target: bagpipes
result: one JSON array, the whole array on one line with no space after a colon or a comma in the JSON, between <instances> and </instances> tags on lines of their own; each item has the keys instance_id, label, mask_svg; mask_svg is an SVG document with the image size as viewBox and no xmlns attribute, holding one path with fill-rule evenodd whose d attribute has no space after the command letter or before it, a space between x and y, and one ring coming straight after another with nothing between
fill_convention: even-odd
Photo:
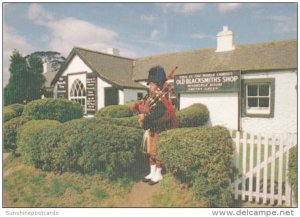
<instances>
[{"instance_id":1,"label":"bagpipes","mask_svg":"<svg viewBox=\"0 0 300 217\"><path fill-rule=\"evenodd\" d=\"M167 113L166 111L165 114L159 119L162 121L169 119L171 120L171 127L169 128L175 128L178 126L176 117L175 113L175 109L172 102L170 98L166 97L168 94L174 91L172 86L168 84L167 80L173 79L176 71L178 67L176 66L168 75L164 83L163 84L161 90L159 87L156 92L152 94L148 94L142 99L136 101L131 107L131 109L139 114L148 114L155 109L156 106L159 101L163 102L166 108ZM140 124L142 128L143 123L140 123Z\"/></svg>"}]
</instances>

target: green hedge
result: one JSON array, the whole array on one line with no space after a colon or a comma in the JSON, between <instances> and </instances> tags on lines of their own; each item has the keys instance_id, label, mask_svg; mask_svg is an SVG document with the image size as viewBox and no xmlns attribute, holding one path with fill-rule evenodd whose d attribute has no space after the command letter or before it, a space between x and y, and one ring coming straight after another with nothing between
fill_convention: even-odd
<instances>
[{"instance_id":1,"label":"green hedge","mask_svg":"<svg viewBox=\"0 0 300 217\"><path fill-rule=\"evenodd\" d=\"M141 128L138 122L138 116L134 116L130 117L118 118L113 118L101 117L100 119L100 117L92 119L92 121L102 123L102 122L106 122L108 124L118 125L119 126L132 127L136 128L141 129Z\"/></svg>"},{"instance_id":2,"label":"green hedge","mask_svg":"<svg viewBox=\"0 0 300 217\"><path fill-rule=\"evenodd\" d=\"M41 120L47 119L52 120L56 120L61 122L65 122L73 119L77 119L82 117L83 116L83 112L81 107L79 103L65 99L42 99L40 100L36 100L32 101L25 106L24 109L23 114L28 116L32 118L32 119Z\"/></svg>"},{"instance_id":3,"label":"green hedge","mask_svg":"<svg viewBox=\"0 0 300 217\"><path fill-rule=\"evenodd\" d=\"M12 150L14 151L17 147L17 141L16 143L17 137L17 129L30 120L32 119L28 117L21 115L23 116L16 117L4 123L3 135L4 139L4 149L7 151Z\"/></svg>"},{"instance_id":4,"label":"green hedge","mask_svg":"<svg viewBox=\"0 0 300 217\"><path fill-rule=\"evenodd\" d=\"M125 104L127 105L113 105L107 106L101 109L96 112L95 117L104 117L115 118L119 118L130 117L134 115L134 112L130 110L130 104Z\"/></svg>"},{"instance_id":5,"label":"green hedge","mask_svg":"<svg viewBox=\"0 0 300 217\"><path fill-rule=\"evenodd\" d=\"M232 201L231 181L234 177L233 154L232 140L227 129L219 126L213 127L206 126L203 127L176 129L161 133L158 142L158 157L162 162L166 169L174 174L179 180L192 186L196 198L203 200L211 207L228 207Z\"/></svg>"},{"instance_id":6,"label":"green hedge","mask_svg":"<svg viewBox=\"0 0 300 217\"><path fill-rule=\"evenodd\" d=\"M294 197L297 203L298 201L298 168L297 161L298 159L297 146L295 146L289 150L289 156L288 169L289 167L288 178L290 183L295 197Z\"/></svg>"},{"instance_id":7,"label":"green hedge","mask_svg":"<svg viewBox=\"0 0 300 217\"><path fill-rule=\"evenodd\" d=\"M30 160L35 166L43 169L62 172L67 171L77 171L85 173L99 171L111 178L120 177L129 173L132 169L131 167L136 163L137 155L140 155L139 148L143 133L141 129L115 125L105 121L89 119L79 119L70 121L54 127L49 127L40 130L38 135L31 130L20 131L20 141L26 141L21 145L26 147L22 152L31 153L36 153L30 155ZM31 138L29 144L25 138Z\"/></svg>"},{"instance_id":8,"label":"green hedge","mask_svg":"<svg viewBox=\"0 0 300 217\"><path fill-rule=\"evenodd\" d=\"M24 107L22 104L12 104L8 106L5 106L4 109L4 122L11 120L13 118L20 116L22 114Z\"/></svg>"},{"instance_id":9,"label":"green hedge","mask_svg":"<svg viewBox=\"0 0 300 217\"><path fill-rule=\"evenodd\" d=\"M52 126L52 128L56 128L61 123L55 120L31 120L26 123L18 129L17 139L18 149L22 154L23 152L24 159L28 162L35 164L39 164L39 161L35 159L39 156L41 149L40 151L41 146L40 145L42 137L40 136L43 130L49 130ZM31 161L34 159L36 161Z\"/></svg>"},{"instance_id":10,"label":"green hedge","mask_svg":"<svg viewBox=\"0 0 300 217\"><path fill-rule=\"evenodd\" d=\"M176 113L179 123L179 127L181 128L192 127L196 127L201 126L206 124L209 119L209 112L206 106L202 104L196 103L197 104L192 104L192 105L177 112L177 115Z\"/></svg>"}]
</instances>

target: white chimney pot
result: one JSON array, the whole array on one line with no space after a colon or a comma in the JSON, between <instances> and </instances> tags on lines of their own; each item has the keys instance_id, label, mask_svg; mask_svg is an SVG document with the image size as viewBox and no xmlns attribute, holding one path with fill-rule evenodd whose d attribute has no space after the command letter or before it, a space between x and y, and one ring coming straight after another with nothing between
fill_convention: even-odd
<instances>
[{"instance_id":1,"label":"white chimney pot","mask_svg":"<svg viewBox=\"0 0 300 217\"><path fill-rule=\"evenodd\" d=\"M108 48L106 52L109 54L117 56L120 56L120 50L116 48L109 48L109 50Z\"/></svg>"},{"instance_id":2,"label":"white chimney pot","mask_svg":"<svg viewBox=\"0 0 300 217\"><path fill-rule=\"evenodd\" d=\"M234 33L230 30L229 30L228 26L223 26L223 31L219 32L217 35L217 48L216 52L222 52L231 51L235 49L234 44Z\"/></svg>"}]
</instances>

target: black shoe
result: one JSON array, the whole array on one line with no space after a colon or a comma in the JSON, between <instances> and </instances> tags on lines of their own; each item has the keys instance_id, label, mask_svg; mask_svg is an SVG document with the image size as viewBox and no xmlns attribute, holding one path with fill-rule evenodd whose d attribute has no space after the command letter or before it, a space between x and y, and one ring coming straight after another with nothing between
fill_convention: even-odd
<instances>
[{"instance_id":1,"label":"black shoe","mask_svg":"<svg viewBox=\"0 0 300 217\"><path fill-rule=\"evenodd\" d=\"M160 182L159 181L155 181L157 182L151 180L149 183L150 186L151 184L151 186L156 184Z\"/></svg>"},{"instance_id":2,"label":"black shoe","mask_svg":"<svg viewBox=\"0 0 300 217\"><path fill-rule=\"evenodd\" d=\"M142 181L144 182L148 182L152 179L143 178Z\"/></svg>"}]
</instances>

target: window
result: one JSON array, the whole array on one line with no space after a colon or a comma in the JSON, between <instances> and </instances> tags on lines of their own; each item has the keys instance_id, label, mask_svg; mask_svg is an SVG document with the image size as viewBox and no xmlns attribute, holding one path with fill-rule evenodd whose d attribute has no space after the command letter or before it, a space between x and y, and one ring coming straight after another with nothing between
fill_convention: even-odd
<instances>
[{"instance_id":1,"label":"window","mask_svg":"<svg viewBox=\"0 0 300 217\"><path fill-rule=\"evenodd\" d=\"M243 97L243 103L242 107L243 111L242 111L244 116L255 117L273 117L274 115L274 93L275 89L274 87L275 83L275 79L251 79L247 80L243 80Z\"/></svg>"},{"instance_id":2,"label":"window","mask_svg":"<svg viewBox=\"0 0 300 217\"><path fill-rule=\"evenodd\" d=\"M84 86L82 82L78 79L76 79L73 83L71 87L70 94L70 100L78 102L81 105L84 112L85 114L86 112L86 91Z\"/></svg>"},{"instance_id":3,"label":"window","mask_svg":"<svg viewBox=\"0 0 300 217\"><path fill-rule=\"evenodd\" d=\"M142 92L138 92L137 95L137 99L139 100L143 99L143 93Z\"/></svg>"}]
</instances>

